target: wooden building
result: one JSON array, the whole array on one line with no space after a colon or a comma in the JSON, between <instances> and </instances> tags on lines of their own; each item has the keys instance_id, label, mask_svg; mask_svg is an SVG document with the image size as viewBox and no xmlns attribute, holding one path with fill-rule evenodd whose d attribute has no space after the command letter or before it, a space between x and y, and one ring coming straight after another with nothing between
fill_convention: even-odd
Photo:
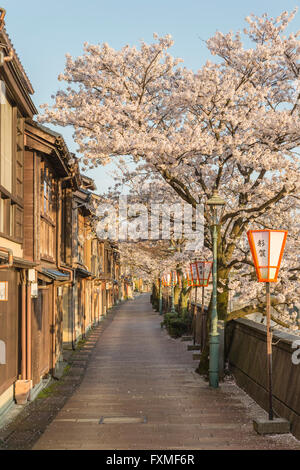
<instances>
[{"instance_id":1,"label":"wooden building","mask_svg":"<svg viewBox=\"0 0 300 470\"><path fill-rule=\"evenodd\" d=\"M31 84L19 60L2 22L0 26L0 42L2 46L0 57L0 199L0 339L2 347L0 366L0 413L6 409L12 402L14 395L14 387L19 378L26 379L26 350L29 339L26 328L26 303L29 296L28 271L34 264L25 260L24 255L23 233L24 215L24 124L26 118L31 118L37 112L30 95L34 92ZM19 348L22 343L23 349Z\"/></svg>"},{"instance_id":2,"label":"wooden building","mask_svg":"<svg viewBox=\"0 0 300 470\"><path fill-rule=\"evenodd\" d=\"M99 201L93 179L80 174L78 160L69 151L61 135L35 122L33 118L37 111L30 97L34 92L0 19L0 149L0 416L16 400L19 404L34 398L47 378L53 376L59 377L64 366L64 348L75 348L78 340L84 337L87 331L104 317L110 308L123 297L124 286L117 245L107 240L99 240L94 225L95 207Z\"/></svg>"},{"instance_id":3,"label":"wooden building","mask_svg":"<svg viewBox=\"0 0 300 470\"><path fill-rule=\"evenodd\" d=\"M72 345L85 336L86 332L103 318L116 301L114 297L114 284L118 282L113 271L116 248L108 241L99 239L96 233L93 221L95 217L95 207L99 201L99 197L93 192L96 188L93 180L83 175L80 175L81 184L77 191L73 192L73 201L72 205L73 209L73 265L75 272L74 299L75 298L72 337L70 342L70 328L65 329L65 339L64 343L66 347Z\"/></svg>"},{"instance_id":4,"label":"wooden building","mask_svg":"<svg viewBox=\"0 0 300 470\"><path fill-rule=\"evenodd\" d=\"M25 203L24 212L24 257L36 264L33 282L37 291L32 295L31 306L31 321L32 337L31 370L33 387L37 386L43 377L50 372L54 375L59 367L59 363L63 358L62 354L63 334L63 287L72 285L73 279L72 265L62 258L62 242L66 241L61 237L65 227L62 212L62 192L68 189L72 190L77 178L72 177L74 170L69 162L73 162L73 156L69 153L62 136L31 120L27 120L25 124L25 133L26 137L25 146L24 199Z\"/></svg>"}]
</instances>

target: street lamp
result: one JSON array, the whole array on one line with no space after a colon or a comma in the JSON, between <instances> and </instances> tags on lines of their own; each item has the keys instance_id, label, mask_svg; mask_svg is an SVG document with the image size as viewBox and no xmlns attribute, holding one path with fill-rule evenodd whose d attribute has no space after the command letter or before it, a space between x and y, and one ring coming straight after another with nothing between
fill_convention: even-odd
<instances>
[{"instance_id":1,"label":"street lamp","mask_svg":"<svg viewBox=\"0 0 300 470\"><path fill-rule=\"evenodd\" d=\"M174 283L176 283L176 270L175 273L172 271L171 272L171 308L170 312L172 313L176 313L174 303ZM177 251L175 246L172 243L172 245L168 247L168 251L172 253L176 252Z\"/></svg>"},{"instance_id":2,"label":"street lamp","mask_svg":"<svg viewBox=\"0 0 300 470\"><path fill-rule=\"evenodd\" d=\"M218 325L217 302L217 250L218 232L217 227L219 224L224 210L225 202L219 195L217 190L213 190L213 196L205 203L209 206L211 218L211 224L213 228L212 238L213 240L213 288L212 301L211 324L209 347L209 384L214 388L218 388L219 384L219 340Z\"/></svg>"},{"instance_id":3,"label":"street lamp","mask_svg":"<svg viewBox=\"0 0 300 470\"><path fill-rule=\"evenodd\" d=\"M174 291L176 280L176 271L171 271L171 313L176 313L175 309L174 300Z\"/></svg>"},{"instance_id":4,"label":"street lamp","mask_svg":"<svg viewBox=\"0 0 300 470\"><path fill-rule=\"evenodd\" d=\"M193 262L190 265L191 274L193 283L192 286L195 287L195 300L193 312L193 342L194 346L196 342L196 336L197 316L197 291L198 291L197 287L199 286L199 282L196 264L197 263Z\"/></svg>"},{"instance_id":5,"label":"street lamp","mask_svg":"<svg viewBox=\"0 0 300 470\"><path fill-rule=\"evenodd\" d=\"M267 327L267 351L268 373L269 395L269 420L273 422L272 388L272 344L271 321L271 317L270 306L271 302L270 295L270 282L276 282L280 266L288 231L284 230L268 230L249 230L247 233L249 243L256 270L258 281L266 283L266 305Z\"/></svg>"},{"instance_id":6,"label":"street lamp","mask_svg":"<svg viewBox=\"0 0 300 470\"><path fill-rule=\"evenodd\" d=\"M161 316L163 312L162 311L162 288L163 286L162 275L160 272L159 283L159 313Z\"/></svg>"},{"instance_id":7,"label":"street lamp","mask_svg":"<svg viewBox=\"0 0 300 470\"><path fill-rule=\"evenodd\" d=\"M171 275L169 273L165 273L164 275L163 273L162 280L162 286L165 287L171 287L172 282L171 279ZM168 295L168 309L169 307L169 293Z\"/></svg>"}]
</instances>

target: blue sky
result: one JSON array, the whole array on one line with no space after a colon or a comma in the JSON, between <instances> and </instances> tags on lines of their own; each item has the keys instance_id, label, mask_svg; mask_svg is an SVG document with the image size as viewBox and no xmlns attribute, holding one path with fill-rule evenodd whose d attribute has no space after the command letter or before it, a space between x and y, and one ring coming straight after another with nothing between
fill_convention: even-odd
<instances>
[{"instance_id":1,"label":"blue sky","mask_svg":"<svg viewBox=\"0 0 300 470\"><path fill-rule=\"evenodd\" d=\"M183 58L186 66L196 70L210 57L203 42L214 34L217 29L223 32L241 30L245 25L244 18L251 13L259 15L265 12L272 16L277 16L284 10L290 11L299 5L299 0L254 0L250 1L224 0L115 0L108 1L98 0L53 0L49 3L38 0L1 0L0 4L7 10L6 27L18 54L35 90L34 101L38 109L40 104L51 101L51 96L60 86L56 76L64 70L65 52L76 56L82 54L83 42L98 43L106 42L117 50L126 44L138 45L139 40L152 41L153 31L160 35L171 34L176 42L171 51L174 56ZM99 192L105 190L112 181L109 175L112 166L92 170L88 175L95 179ZM76 151L76 145L72 139L72 129L55 129L62 133L71 151ZM289 28L294 31L300 29L300 11Z\"/></svg>"}]
</instances>

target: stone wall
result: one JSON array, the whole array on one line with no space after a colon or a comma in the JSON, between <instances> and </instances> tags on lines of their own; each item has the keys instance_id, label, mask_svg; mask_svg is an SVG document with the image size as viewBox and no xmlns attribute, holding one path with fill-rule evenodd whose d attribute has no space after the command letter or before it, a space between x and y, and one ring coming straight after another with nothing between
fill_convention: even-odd
<instances>
[{"instance_id":1,"label":"stone wall","mask_svg":"<svg viewBox=\"0 0 300 470\"><path fill-rule=\"evenodd\" d=\"M236 379L238 385L243 389L264 409L268 409L267 363L266 344L266 327L247 319L239 319L228 323L226 330L227 357L229 361L229 367ZM300 336L294 335L279 331L274 331L273 338L273 400L274 410L277 415L290 420L292 433L300 440L300 365L293 364L292 356L300 358L299 347ZM292 348L293 343L298 340L298 350Z\"/></svg>"}]
</instances>

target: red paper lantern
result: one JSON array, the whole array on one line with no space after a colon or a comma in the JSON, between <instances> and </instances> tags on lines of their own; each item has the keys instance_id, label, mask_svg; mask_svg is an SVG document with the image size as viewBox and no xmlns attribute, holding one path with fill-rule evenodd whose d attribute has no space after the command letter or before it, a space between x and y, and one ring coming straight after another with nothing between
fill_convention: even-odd
<instances>
[{"instance_id":1,"label":"red paper lantern","mask_svg":"<svg viewBox=\"0 0 300 470\"><path fill-rule=\"evenodd\" d=\"M198 281L198 286L201 287L206 287L209 285L210 277L212 269L213 262L207 261L197 261L194 263L196 268Z\"/></svg>"},{"instance_id":2,"label":"red paper lantern","mask_svg":"<svg viewBox=\"0 0 300 470\"><path fill-rule=\"evenodd\" d=\"M285 230L273 230L267 229L265 230L249 230L247 233L249 243L259 283L260 282L277 282L278 274L282 258L288 232Z\"/></svg>"}]
</instances>

